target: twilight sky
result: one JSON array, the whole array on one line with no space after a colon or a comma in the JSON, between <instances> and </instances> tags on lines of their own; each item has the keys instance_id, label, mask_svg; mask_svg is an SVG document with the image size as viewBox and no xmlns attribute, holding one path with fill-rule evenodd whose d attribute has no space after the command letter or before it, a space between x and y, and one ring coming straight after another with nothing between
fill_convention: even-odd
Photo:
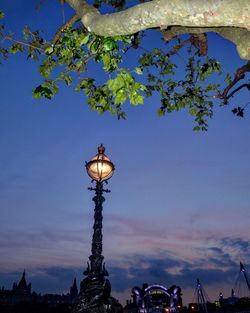
<instances>
[{"instance_id":1,"label":"twilight sky","mask_svg":"<svg viewBox=\"0 0 250 313\"><path fill-rule=\"evenodd\" d=\"M249 222L250 218L250 141L250 110L246 111L245 119L236 118L228 108L218 108L209 124L209 132L199 133L193 131L193 121L183 111L160 118L156 115L160 100L156 96L146 101L145 106L127 107L127 120L118 120L107 113L101 116L89 110L84 97L67 88L63 88L53 101L32 99L32 89L41 82L37 63L26 60L25 56L17 55L2 64L0 70L1 93L0 114L0 287L11 288L13 283L18 281L25 267L27 275L27 281L32 283L32 290L39 292L67 292L76 275L79 284L90 254L94 206L91 192L87 190L91 183L85 171L84 165L97 151L97 146L102 142L106 147L106 153L116 165L116 170L108 185L112 192L106 196L104 207L104 255L112 286L112 294L122 301L130 297L132 287L144 283L161 283L168 287L177 283L182 289L185 303L192 301L197 277L199 278L211 300L217 300L220 291L228 298L238 275L240 260L250 272ZM27 23L35 28L45 28L49 34L56 30L62 21L61 6L55 1L45 1L39 12L35 11L35 2L30 0L9 0L0 4L6 15L6 27L18 33ZM231 72L244 63L238 56L234 45L215 35L210 35L209 54L221 60L225 72ZM234 98L233 105L244 105L250 101L249 92L243 91ZM180 71L185 58L179 58ZM126 62L133 64L133 53ZM72 12L65 10L65 14L68 18ZM93 75L101 75L93 68ZM151 38L151 45L157 39Z\"/></svg>"}]
</instances>

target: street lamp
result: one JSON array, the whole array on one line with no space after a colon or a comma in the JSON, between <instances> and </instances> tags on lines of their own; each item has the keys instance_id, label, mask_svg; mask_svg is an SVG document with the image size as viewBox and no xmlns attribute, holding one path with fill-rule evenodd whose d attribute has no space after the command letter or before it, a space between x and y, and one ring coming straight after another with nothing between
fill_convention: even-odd
<instances>
[{"instance_id":1,"label":"street lamp","mask_svg":"<svg viewBox=\"0 0 250 313\"><path fill-rule=\"evenodd\" d=\"M102 254L102 205L105 200L103 196L104 192L110 192L110 190L103 188L103 183L110 179L114 171L114 165L106 155L104 146L101 144L98 148L98 153L88 162L86 162L86 169L89 176L95 184L94 188L91 187L87 189L95 192L93 199L95 207L93 231L91 255L89 258L88 266L83 274L87 276L82 280L78 300L71 313L104 313L112 311L112 297L110 297L111 287L109 280L105 278L109 274L105 268L104 258Z\"/></svg>"},{"instance_id":2,"label":"street lamp","mask_svg":"<svg viewBox=\"0 0 250 313\"><path fill-rule=\"evenodd\" d=\"M104 153L105 151L105 147L101 144L98 148L98 153L88 162L86 162L86 169L88 174L92 179L92 180L97 182L95 183L100 183L109 179L110 179L113 174L114 170L114 165L110 160Z\"/></svg>"}]
</instances>

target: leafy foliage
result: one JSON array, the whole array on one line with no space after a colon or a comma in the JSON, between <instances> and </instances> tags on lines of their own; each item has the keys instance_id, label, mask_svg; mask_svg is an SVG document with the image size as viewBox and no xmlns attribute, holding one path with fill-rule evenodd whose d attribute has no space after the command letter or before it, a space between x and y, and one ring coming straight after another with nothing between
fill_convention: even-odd
<instances>
[{"instance_id":1,"label":"leafy foliage","mask_svg":"<svg viewBox=\"0 0 250 313\"><path fill-rule=\"evenodd\" d=\"M201 59L198 55L198 51L193 52L193 56L191 49L189 52L190 57L188 59L186 66L184 79L176 81L169 75L175 76L176 64L172 63L170 59L171 55L159 49L153 49L152 53L146 53L138 60L141 65L141 69L145 69L147 73L147 79L148 83L146 93L147 96L151 96L153 91L157 91L161 96L161 106L157 113L161 116L171 112L186 108L188 109L189 114L195 118L196 125L193 130L207 130L207 118L213 116L213 101L211 101L211 92L217 89L218 85L210 83L205 85L204 82L212 73L220 71L220 65L216 60L206 57ZM156 68L156 72L153 73L152 68Z\"/></svg>"},{"instance_id":2,"label":"leafy foliage","mask_svg":"<svg viewBox=\"0 0 250 313\"><path fill-rule=\"evenodd\" d=\"M143 104L145 99L156 93L160 96L160 105L158 111L159 116L184 109L194 118L195 123L194 130L207 130L209 118L213 117L213 96L218 90L219 85L213 83L210 77L215 73L221 74L219 62L206 56L201 56L199 49L190 43L185 46L183 37L179 37L170 43L166 42L163 48L154 48L150 51L143 52L138 59L138 65L132 69L121 66L125 55L131 49L137 49L143 42L144 33L129 36L101 37L88 32L81 24L77 23L72 27L64 28L57 41L51 43L42 38L39 31L32 31L28 26L23 29L23 38L18 40L11 34L5 34L4 26L0 25L0 37L4 43L0 49L0 55L4 60L11 54L15 54L19 52L26 52L28 58L40 62L39 69L43 82L33 90L33 97L51 99L57 94L61 83L74 87L76 91L85 93L90 108L100 113L108 111L120 118L126 118L125 106L129 102L133 105ZM99 7L104 4L109 4L117 10L124 8L125 1L113 0L95 0L95 6ZM180 79L180 71L177 66L177 55L187 46L185 65L181 69L182 76ZM106 78L103 82L95 73L93 78L93 67L98 70L102 70ZM233 113L239 116L243 116L243 112L236 108ZM224 80L229 84L232 80L228 74ZM0 10L0 19L4 18L4 13Z\"/></svg>"}]
</instances>

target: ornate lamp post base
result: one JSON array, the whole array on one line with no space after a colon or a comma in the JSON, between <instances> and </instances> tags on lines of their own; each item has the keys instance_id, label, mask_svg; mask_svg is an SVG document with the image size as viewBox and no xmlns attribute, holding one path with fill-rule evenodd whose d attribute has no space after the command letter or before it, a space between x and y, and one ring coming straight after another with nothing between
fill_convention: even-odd
<instances>
[{"instance_id":1,"label":"ornate lamp post base","mask_svg":"<svg viewBox=\"0 0 250 313\"><path fill-rule=\"evenodd\" d=\"M110 295L111 290L111 286L109 280L104 277L91 277L89 276L82 280L78 300L74 307L72 308L71 313L123 313L123 309L121 304L115 299Z\"/></svg>"},{"instance_id":2,"label":"ornate lamp post base","mask_svg":"<svg viewBox=\"0 0 250 313\"><path fill-rule=\"evenodd\" d=\"M81 282L81 286L80 290L79 299L72 311L72 313L100 313L115 312L111 308L110 298L111 286L109 280L103 277L94 277L88 276Z\"/></svg>"}]
</instances>

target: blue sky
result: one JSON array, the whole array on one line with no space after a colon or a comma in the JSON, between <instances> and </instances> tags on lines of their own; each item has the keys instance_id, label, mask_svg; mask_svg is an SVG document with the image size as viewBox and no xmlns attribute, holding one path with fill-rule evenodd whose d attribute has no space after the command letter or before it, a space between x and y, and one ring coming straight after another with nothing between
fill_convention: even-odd
<instances>
[{"instance_id":1,"label":"blue sky","mask_svg":"<svg viewBox=\"0 0 250 313\"><path fill-rule=\"evenodd\" d=\"M26 60L25 56L18 55L11 58L2 65L0 72L1 90L0 113L0 248L0 285L10 289L13 282L18 281L24 268L33 290L40 292L67 292L75 276L80 281L90 254L93 217L92 193L86 189L91 185L83 165L95 154L100 143L106 145L106 153L116 165L116 170L108 185L112 192L106 196L104 207L104 255L114 295L123 302L130 297L131 288L144 282L168 285L176 284L182 287L184 302L192 301L196 281L199 277L212 301L217 299L220 291L229 297L238 273L241 260L250 271L249 223L250 213L250 147L249 143L250 127L249 109L244 119L236 118L229 108L217 108L213 119L209 123L209 131L205 133L193 132L193 120L182 112L160 118L156 115L160 100L155 96L147 101L143 106L127 108L127 120L118 120L108 114L100 115L89 110L84 97L71 89L63 88L53 101L32 99L32 89L41 82L37 64ZM51 4L45 2L40 11L36 13L33 1L10 1L1 4L7 15L6 27L18 32L23 25L30 24L37 28L45 27L48 33L52 33L62 21L61 7L55 1ZM234 45L213 34L210 38L209 54L221 60L225 72L231 72L244 63L238 56ZM249 93L242 90L233 101L233 105L246 104L249 100ZM127 62L134 62L132 56ZM93 75L99 75L93 68Z\"/></svg>"}]
</instances>

